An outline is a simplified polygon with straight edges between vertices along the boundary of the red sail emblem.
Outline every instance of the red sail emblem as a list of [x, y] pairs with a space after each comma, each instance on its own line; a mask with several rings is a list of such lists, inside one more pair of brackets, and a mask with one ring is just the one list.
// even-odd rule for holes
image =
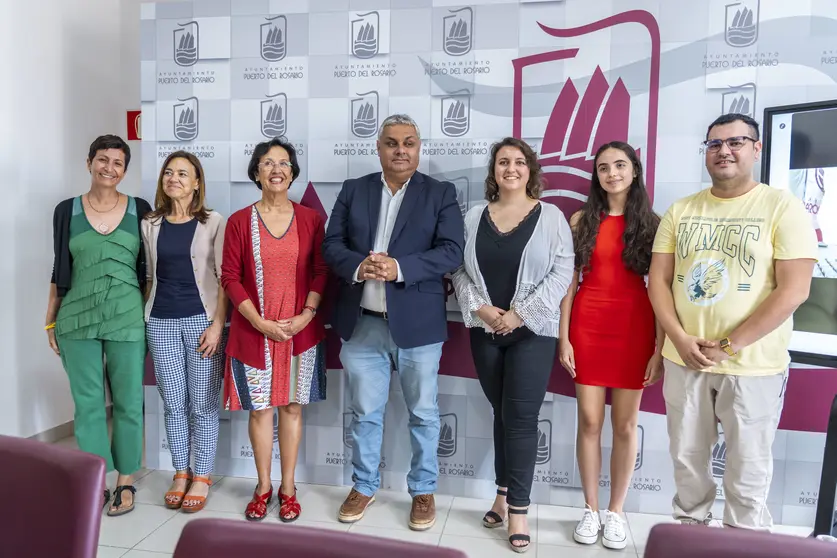
[[[543, 133], [539, 156], [547, 184], [544, 198], [561, 208], [567, 217], [580, 208], [588, 193], [593, 170], [593, 157], [597, 149], [605, 143], [616, 140], [628, 142], [631, 110], [631, 94], [620, 76], [611, 84], [597, 65], [582, 96], [572, 79], [567, 79], [557, 98]], [[648, 95], [649, 102], [645, 149], [635, 146], [639, 152], [645, 154], [646, 186], [653, 200], [659, 89], [660, 55], [660, 37], [658, 24], [650, 13], [638, 10], [623, 13], [580, 27], [568, 29], [555, 29], [538, 24], [545, 33], [558, 38], [576, 37], [625, 23], [639, 23], [646, 28], [650, 36]], [[515, 137], [522, 137], [523, 71], [526, 67], [542, 63], [575, 58], [579, 51], [578, 47], [550, 52], [539, 53], [514, 60], [514, 100], [513, 133]]]

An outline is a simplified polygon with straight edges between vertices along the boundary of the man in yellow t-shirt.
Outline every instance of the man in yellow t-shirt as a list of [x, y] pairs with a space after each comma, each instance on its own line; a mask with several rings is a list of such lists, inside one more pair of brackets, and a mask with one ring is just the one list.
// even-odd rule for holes
[[685, 523], [708, 523], [717, 490], [709, 467], [720, 421], [726, 443], [724, 525], [741, 528], [769, 529], [773, 523], [766, 502], [773, 471], [772, 447], [781, 412], [790, 359], [788, 352], [794, 311], [808, 296], [818, 246], [812, 223], [802, 204], [791, 192], [761, 184], [752, 179], [752, 169], [762, 149], [757, 122], [746, 115], [732, 114], [720, 116], [708, 127], [705, 162], [713, 187], [675, 202], [663, 218], [655, 240], [648, 288], [656, 316], [666, 332], [664, 394], [675, 479], [674, 517]]

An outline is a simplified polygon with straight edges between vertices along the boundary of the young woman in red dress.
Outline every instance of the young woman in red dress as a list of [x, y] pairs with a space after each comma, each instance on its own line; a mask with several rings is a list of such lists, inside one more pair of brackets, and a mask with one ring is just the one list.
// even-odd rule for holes
[[[637, 421], [643, 388], [656, 382], [662, 375], [663, 330], [656, 324], [645, 281], [650, 265], [652, 244], [660, 219], [653, 211], [644, 184], [641, 163], [634, 149], [624, 142], [612, 142], [602, 146], [596, 153], [590, 193], [585, 205], [569, 219], [575, 240], [576, 271], [561, 309], [559, 353], [561, 363], [575, 380], [578, 410], [577, 451], [586, 509], [574, 532], [574, 539], [581, 544], [595, 544], [602, 530], [602, 545], [613, 550], [626, 547], [625, 523], [620, 515], [634, 469], [637, 447]], [[605, 413], [605, 391], [611, 387], [613, 442], [610, 469], [611, 483], [610, 502], [606, 510], [599, 512], [598, 493], [602, 457], [601, 434]]]

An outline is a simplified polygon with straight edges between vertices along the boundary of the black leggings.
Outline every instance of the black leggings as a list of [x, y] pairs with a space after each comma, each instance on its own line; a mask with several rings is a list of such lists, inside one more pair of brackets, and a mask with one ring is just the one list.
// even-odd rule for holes
[[537, 427], [539, 412], [545, 397], [546, 391], [556, 352], [557, 339], [535, 335], [523, 326], [507, 336], [493, 335], [479, 328], [470, 329], [471, 350], [480, 384], [494, 412], [494, 440], [496, 485], [508, 487], [507, 503], [512, 506], [524, 507], [529, 505], [536, 458], [538, 432]]

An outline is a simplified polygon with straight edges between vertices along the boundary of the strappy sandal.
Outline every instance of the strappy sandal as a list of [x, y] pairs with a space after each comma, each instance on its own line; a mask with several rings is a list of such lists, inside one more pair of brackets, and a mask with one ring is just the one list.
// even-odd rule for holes
[[[187, 495], [183, 500], [196, 501], [197, 503], [191, 505], [183, 504], [181, 509], [185, 513], [195, 513], [200, 511], [205, 507], [207, 498], [209, 496], [201, 496]], [[197, 483], [202, 483], [210, 487], [212, 486], [212, 482], [210, 478], [205, 476], [195, 476], [192, 481], [192, 487]]]
[[[173, 481], [184, 479], [187, 481], [185, 490], [181, 491], [169, 491], [164, 494], [164, 501], [165, 507], [169, 509], [180, 509], [184, 500], [185, 494], [189, 491], [193, 478], [190, 470], [184, 473], [176, 473], [173, 477]], [[169, 497], [174, 497], [174, 499], [170, 501]]]
[[104, 498], [103, 509], [107, 506], [110, 501], [111, 497], [111, 493], [109, 489], [104, 489]]
[[[523, 553], [527, 551], [531, 545], [531, 539], [530, 535], [522, 534], [513, 534], [508, 537], [509, 544], [514, 552], [519, 553]], [[507, 513], [518, 515], [528, 515], [528, 508], [524, 509], [517, 509], [509, 508]], [[514, 543], [519, 541], [527, 544], [518, 546], [514, 544]]]
[[[484, 516], [482, 522], [484, 527], [489, 529], [493, 529], [504, 525], [505, 521], [500, 515], [492, 510], [489, 510]], [[497, 495], [503, 496], [507, 495], [507, 490], [497, 489]]]
[[268, 507], [272, 499], [273, 491], [272, 484], [268, 491], [260, 496], [255, 490], [252, 498], [245, 511], [245, 518], [250, 521], [261, 521], [266, 517]]
[[122, 486], [117, 486], [114, 492], [113, 505], [114, 509], [110, 509], [107, 511], [107, 515], [113, 517], [124, 515], [133, 511], [135, 506], [135, 503], [133, 499], [131, 505], [125, 508], [121, 508], [122, 504], [122, 492], [126, 490], [130, 491], [134, 496], [136, 493], [136, 488], [131, 485], [120, 485]]
[[[284, 523], [290, 523], [296, 521], [299, 517], [301, 513], [301, 506], [296, 498], [297, 490], [295, 487], [293, 496], [288, 496], [281, 493], [281, 485], [277, 492], [280, 502], [279, 519]], [[293, 517], [285, 517], [293, 514]]]

